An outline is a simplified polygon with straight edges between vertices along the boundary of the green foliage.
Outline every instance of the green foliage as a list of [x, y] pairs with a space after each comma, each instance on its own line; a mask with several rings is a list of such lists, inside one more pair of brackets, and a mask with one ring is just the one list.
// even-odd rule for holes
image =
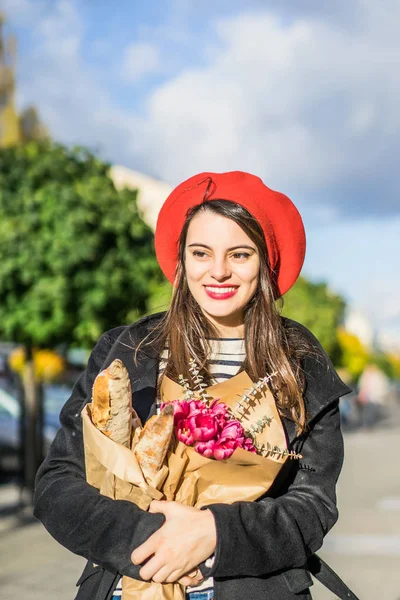
[[340, 358], [338, 366], [346, 370], [352, 381], [357, 381], [369, 362], [370, 358], [368, 350], [356, 335], [341, 328], [338, 329], [338, 337], [340, 352]]
[[167, 310], [170, 304], [172, 296], [172, 292], [173, 288], [169, 281], [165, 279], [160, 282], [159, 278], [158, 278], [151, 281], [149, 285], [150, 291], [150, 296], [147, 303], [148, 313], [151, 314]]
[[0, 150], [0, 338], [27, 344], [52, 346], [62, 343], [69, 344], [92, 345], [104, 330], [128, 322], [147, 311], [147, 301], [151, 290], [162, 278], [154, 253], [152, 232], [139, 215], [135, 192], [128, 190], [117, 191], [108, 175], [108, 166], [83, 148], [70, 149], [49, 142], [31, 143]]
[[375, 365], [388, 377], [392, 380], [400, 379], [400, 359], [393, 355], [381, 352], [373, 354], [370, 358], [370, 363]]
[[328, 287], [326, 283], [313, 283], [300, 276], [296, 283], [284, 297], [284, 308], [281, 314], [299, 322], [311, 330], [335, 363], [339, 360], [339, 350], [337, 334], [337, 329], [343, 318], [345, 303], [344, 299], [339, 295], [332, 292]]

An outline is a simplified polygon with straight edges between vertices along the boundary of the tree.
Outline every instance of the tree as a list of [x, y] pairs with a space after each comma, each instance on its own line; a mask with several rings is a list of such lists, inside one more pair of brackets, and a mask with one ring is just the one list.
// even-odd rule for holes
[[29, 106], [21, 112], [19, 119], [19, 130], [20, 142], [25, 143], [29, 141], [42, 141], [49, 138], [48, 130], [41, 121], [38, 111], [34, 106]]
[[344, 368], [350, 375], [353, 381], [357, 381], [363, 371], [370, 361], [370, 357], [368, 351], [356, 335], [349, 332], [342, 328], [339, 328], [338, 333], [340, 352], [340, 362], [339, 366]]
[[375, 352], [371, 357], [371, 364], [375, 364], [386, 376], [392, 380], [400, 379], [400, 357], [394, 354], [390, 353], [379, 352]]
[[311, 330], [335, 363], [339, 360], [339, 350], [337, 332], [337, 328], [342, 323], [345, 307], [345, 301], [341, 296], [332, 292], [328, 287], [326, 283], [314, 283], [309, 281], [303, 277], [299, 277], [296, 283], [284, 297], [284, 306], [282, 314], [299, 322]]
[[0, 150], [0, 338], [24, 345], [27, 358], [25, 377], [25, 394], [28, 411], [33, 422], [38, 400], [35, 393], [32, 347], [92, 346], [103, 331], [118, 325], [128, 323], [147, 311], [147, 301], [154, 282], [163, 280], [153, 251], [153, 233], [140, 217], [136, 201], [136, 192], [128, 190], [117, 191], [108, 175], [109, 166], [83, 148], [70, 149], [50, 142], [37, 143], [31, 142], [22, 146], [14, 146]]
[[20, 142], [24, 142], [34, 140], [38, 141], [46, 139], [49, 136], [47, 130], [41, 121], [37, 110], [34, 106], [30, 106], [24, 109], [19, 116], [15, 104], [15, 75], [17, 44], [14, 36], [10, 36], [6, 39], [3, 33], [3, 26], [5, 19], [0, 12], [0, 147], [5, 147], [13, 145]]
[[19, 125], [17, 112], [15, 106], [15, 73], [16, 51], [16, 41], [14, 37], [10, 37], [6, 40], [3, 35], [4, 16], [0, 13], [0, 144], [5, 146], [16, 143], [19, 139]]

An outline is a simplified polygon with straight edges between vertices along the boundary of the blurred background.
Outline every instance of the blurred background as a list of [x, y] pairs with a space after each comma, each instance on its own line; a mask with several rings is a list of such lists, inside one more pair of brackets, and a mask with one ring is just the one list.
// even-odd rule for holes
[[[338, 490], [341, 519], [327, 538], [321, 553], [362, 599], [400, 600], [400, 485], [397, 453], [400, 430], [400, 216], [398, 162], [400, 151], [400, 47], [398, 35], [400, 4], [395, 0], [278, 1], [153, 0], [143, 3], [120, 0], [114, 7], [104, 0], [0, 0], [0, 588], [4, 594], [31, 599], [70, 598], [83, 561], [58, 545], [32, 517], [30, 505], [35, 473], [57, 431], [59, 412], [85, 365], [89, 352], [103, 331], [166, 308], [172, 291], [160, 272], [153, 252], [153, 232], [159, 208], [175, 184], [199, 171], [247, 170], [261, 176], [267, 185], [290, 196], [303, 215], [309, 244], [302, 276], [284, 299], [283, 314], [303, 323], [318, 337], [343, 379], [353, 387], [353, 393], [340, 401], [347, 456]], [[323, 600], [333, 596], [315, 583], [312, 597]], [[51, 576], [62, 563], [61, 576]]]

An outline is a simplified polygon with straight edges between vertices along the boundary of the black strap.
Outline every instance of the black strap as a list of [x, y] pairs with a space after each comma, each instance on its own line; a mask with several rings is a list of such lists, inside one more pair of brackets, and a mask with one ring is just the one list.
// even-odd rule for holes
[[313, 554], [307, 561], [307, 567], [311, 574], [321, 583], [337, 596], [341, 600], [359, 600], [357, 597], [331, 568], [317, 555]]

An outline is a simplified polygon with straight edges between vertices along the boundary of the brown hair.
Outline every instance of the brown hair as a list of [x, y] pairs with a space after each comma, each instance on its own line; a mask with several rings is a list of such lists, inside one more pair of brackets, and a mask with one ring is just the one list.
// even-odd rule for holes
[[189, 365], [190, 359], [194, 359], [205, 381], [210, 384], [212, 378], [207, 363], [210, 348], [207, 338], [219, 337], [217, 330], [205, 316], [189, 290], [185, 272], [185, 248], [188, 228], [195, 216], [204, 211], [210, 211], [235, 221], [256, 245], [260, 256], [260, 269], [258, 285], [254, 295], [245, 308], [244, 326], [246, 358], [241, 368], [255, 381], [267, 374], [275, 373], [270, 384], [281, 413], [295, 422], [299, 434], [304, 430], [306, 421], [305, 407], [303, 398], [304, 378], [299, 362], [307, 350], [304, 338], [293, 328], [285, 328], [276, 303], [277, 289], [275, 273], [270, 270], [264, 233], [257, 220], [243, 207], [236, 203], [221, 199], [212, 199], [190, 209], [180, 235], [175, 287], [170, 307], [165, 316], [157, 326], [156, 342], [159, 348], [168, 347], [168, 359], [164, 374], [175, 380], [181, 375], [190, 380]]

